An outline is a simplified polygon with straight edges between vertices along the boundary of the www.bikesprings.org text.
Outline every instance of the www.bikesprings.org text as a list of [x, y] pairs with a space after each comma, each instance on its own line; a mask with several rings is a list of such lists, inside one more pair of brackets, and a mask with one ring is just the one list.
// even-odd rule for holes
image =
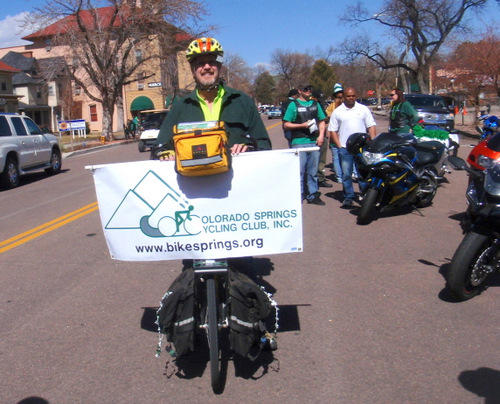
[[250, 247], [263, 248], [264, 243], [262, 238], [256, 238], [254, 239], [246, 239], [242, 241], [234, 240], [218, 241], [214, 240], [210, 242], [190, 243], [172, 242], [168, 242], [164, 244], [135, 246], [138, 253], [167, 253], [189, 251], [203, 252], [213, 250], [218, 250], [222, 249], [230, 252], [232, 249]]

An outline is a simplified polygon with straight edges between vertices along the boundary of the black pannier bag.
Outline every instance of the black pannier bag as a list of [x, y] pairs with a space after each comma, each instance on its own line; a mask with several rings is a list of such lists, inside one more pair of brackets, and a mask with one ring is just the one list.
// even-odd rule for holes
[[[179, 357], [193, 351], [194, 349], [194, 329], [195, 325], [194, 312], [195, 301], [194, 292], [194, 272], [193, 268], [187, 268], [176, 278], [169, 288], [162, 300], [160, 307], [157, 312], [157, 321], [159, 333], [166, 334], [167, 341], [173, 343], [175, 347], [175, 356]], [[161, 351], [161, 336], [159, 347]], [[156, 354], [159, 355], [159, 350]]]
[[229, 316], [230, 338], [230, 347], [232, 351], [244, 357], [248, 357], [252, 360], [256, 359], [266, 340], [264, 337], [266, 336], [265, 320], [270, 314], [272, 310], [272, 304], [270, 299], [266, 292], [247, 276], [237, 271], [229, 270]]

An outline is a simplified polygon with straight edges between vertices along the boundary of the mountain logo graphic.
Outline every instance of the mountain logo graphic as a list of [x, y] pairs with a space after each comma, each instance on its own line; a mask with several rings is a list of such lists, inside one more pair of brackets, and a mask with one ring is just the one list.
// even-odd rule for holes
[[201, 233], [202, 227], [201, 219], [196, 215], [192, 214], [194, 207], [173, 188], [150, 169], [135, 187], [128, 191], [107, 223], [105, 229], [139, 229], [148, 237], [167, 237], [194, 236]]

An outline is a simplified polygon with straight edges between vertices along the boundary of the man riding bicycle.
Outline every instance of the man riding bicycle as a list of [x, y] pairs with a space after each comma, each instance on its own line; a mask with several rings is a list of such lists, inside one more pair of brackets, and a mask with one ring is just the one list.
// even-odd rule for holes
[[[185, 122], [214, 121], [223, 121], [228, 131], [228, 141], [232, 154], [238, 154], [246, 151], [248, 147], [244, 142], [245, 137], [248, 133], [256, 140], [258, 149], [263, 150], [271, 149], [271, 141], [253, 100], [247, 95], [239, 91], [226, 86], [220, 78], [224, 52], [219, 42], [213, 38], [198, 38], [189, 44], [186, 54], [197, 88], [191, 92], [173, 105], [162, 125], [156, 143], [173, 151], [173, 131], [174, 125]], [[173, 160], [172, 155], [169, 159]]]

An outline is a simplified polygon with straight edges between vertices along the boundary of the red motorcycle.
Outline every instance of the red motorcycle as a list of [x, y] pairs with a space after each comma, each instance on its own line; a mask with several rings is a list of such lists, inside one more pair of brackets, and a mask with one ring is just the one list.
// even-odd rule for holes
[[483, 171], [485, 168], [490, 166], [493, 161], [500, 159], [500, 133], [498, 133], [485, 140], [481, 141], [479, 144], [474, 147], [468, 157], [467, 161], [472, 168]]

